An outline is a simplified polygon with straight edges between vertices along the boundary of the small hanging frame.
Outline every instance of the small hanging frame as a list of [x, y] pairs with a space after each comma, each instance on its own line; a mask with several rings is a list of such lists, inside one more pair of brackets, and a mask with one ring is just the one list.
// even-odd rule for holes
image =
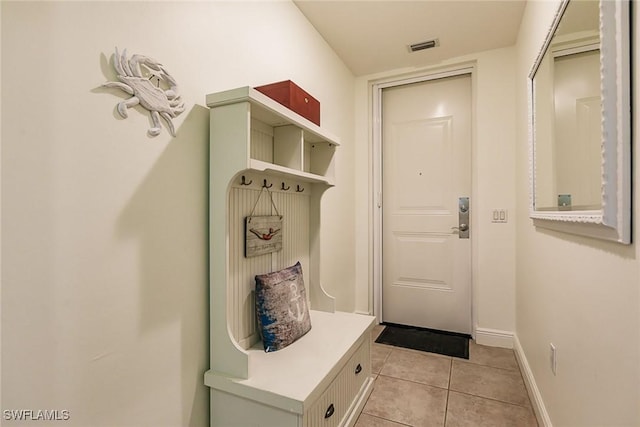
[[[279, 212], [273, 200], [272, 194], [268, 187], [265, 179], [265, 184], [262, 188], [249, 216], [245, 217], [245, 257], [249, 258], [282, 250], [283, 221], [283, 217]], [[253, 215], [257, 205], [264, 191], [268, 192], [271, 204], [277, 215], [263, 216], [255, 216]]]

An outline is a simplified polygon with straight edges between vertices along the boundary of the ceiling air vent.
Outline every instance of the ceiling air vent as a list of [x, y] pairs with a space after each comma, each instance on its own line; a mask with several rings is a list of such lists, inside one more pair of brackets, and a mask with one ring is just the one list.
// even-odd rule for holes
[[426, 41], [410, 45], [409, 47], [411, 52], [414, 52], [423, 50], [439, 46], [439, 41], [438, 39], [434, 39], [432, 40]]

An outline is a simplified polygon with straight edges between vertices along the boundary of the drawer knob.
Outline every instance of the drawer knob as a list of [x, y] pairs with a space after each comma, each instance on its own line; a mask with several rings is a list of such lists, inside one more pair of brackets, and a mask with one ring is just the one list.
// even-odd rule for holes
[[335, 405], [331, 404], [330, 405], [327, 409], [324, 417], [325, 419], [329, 418], [334, 414], [335, 410], [334, 406]]
[[355, 373], [356, 375], [360, 373], [362, 371], [362, 367], [359, 363], [355, 369]]

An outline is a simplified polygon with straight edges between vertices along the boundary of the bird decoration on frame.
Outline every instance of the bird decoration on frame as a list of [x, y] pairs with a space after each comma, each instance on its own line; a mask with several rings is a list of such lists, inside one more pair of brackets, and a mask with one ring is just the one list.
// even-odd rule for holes
[[253, 257], [279, 251], [282, 249], [282, 233], [283, 217], [279, 215], [271, 215], [267, 216], [249, 216], [245, 218], [245, 257]]
[[278, 233], [280, 232], [280, 229], [274, 229], [271, 227], [265, 232], [254, 228], [250, 228], [249, 231], [253, 233], [255, 235], [261, 240], [266, 240], [264, 241], [270, 240]]
[[185, 110], [185, 105], [179, 92], [177, 82], [160, 62], [144, 55], [134, 54], [129, 59], [125, 48], [121, 55], [116, 47], [113, 59], [114, 66], [119, 81], [110, 81], [101, 85], [104, 87], [117, 88], [133, 96], [117, 104], [117, 111], [123, 118], [127, 118], [129, 108], [139, 105], [149, 111], [152, 123], [148, 131], [149, 135], [155, 137], [161, 133], [160, 117], [163, 118], [171, 135], [175, 137], [176, 135], [172, 120]]

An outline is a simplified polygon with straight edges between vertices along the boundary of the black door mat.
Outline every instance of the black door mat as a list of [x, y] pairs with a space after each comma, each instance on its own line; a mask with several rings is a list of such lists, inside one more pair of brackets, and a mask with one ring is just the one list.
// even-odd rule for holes
[[465, 359], [469, 359], [469, 340], [471, 336], [466, 334], [429, 329], [390, 323], [381, 323], [386, 327], [376, 339], [376, 343], [384, 344], [456, 357]]

